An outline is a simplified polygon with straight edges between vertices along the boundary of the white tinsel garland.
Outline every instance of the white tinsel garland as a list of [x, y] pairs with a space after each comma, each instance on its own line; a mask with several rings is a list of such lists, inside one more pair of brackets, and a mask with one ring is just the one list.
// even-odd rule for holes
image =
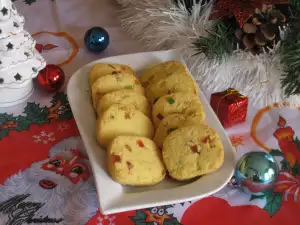
[[195, 4], [190, 13], [183, 4], [176, 5], [173, 0], [117, 0], [123, 7], [120, 13], [120, 17], [122, 26], [128, 33], [142, 42], [148, 50], [160, 50], [176, 48], [181, 50], [183, 56], [189, 68], [203, 90], [210, 92], [222, 91], [228, 88], [235, 88], [245, 95], [249, 97], [252, 103], [258, 106], [262, 106], [269, 105], [275, 102], [282, 103], [286, 103], [290, 106], [300, 105], [300, 96], [292, 96], [286, 99], [281, 88], [281, 77], [284, 72], [280, 60], [279, 50], [280, 46], [280, 42], [276, 44], [273, 48], [258, 55], [253, 55], [252, 53], [237, 49], [231, 57], [224, 62], [220, 64], [216, 61], [209, 60], [202, 54], [195, 55], [196, 50], [192, 44], [201, 36], [206, 36], [209, 29], [213, 26], [213, 22], [209, 20], [212, 4], [201, 5], [201, 1]]

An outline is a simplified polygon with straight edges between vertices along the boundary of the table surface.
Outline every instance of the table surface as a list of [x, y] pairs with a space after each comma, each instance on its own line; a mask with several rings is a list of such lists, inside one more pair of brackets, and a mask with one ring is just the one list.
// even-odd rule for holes
[[[260, 109], [255, 108], [250, 105], [245, 123], [227, 129], [230, 138], [236, 150], [237, 158], [250, 151], [258, 150], [272, 152], [281, 166], [281, 172], [274, 190], [259, 196], [245, 194], [238, 188], [230, 184], [212, 196], [196, 201], [132, 211], [113, 215], [105, 216], [99, 212], [94, 180], [91, 171], [77, 183], [72, 177], [68, 164], [89, 165], [89, 161], [80, 150], [80, 137], [63, 87], [61, 91], [54, 93], [48, 93], [36, 87], [34, 94], [28, 101], [14, 107], [0, 109], [0, 225], [48, 224], [97, 225], [186, 225], [211, 224], [215, 225], [252, 224], [300, 224], [300, 203], [300, 142], [297, 136], [300, 134], [299, 109], [279, 109], [276, 104]], [[131, 38], [121, 29], [117, 14], [119, 7], [114, 0], [55, 0], [15, 0], [18, 11], [26, 17], [25, 29], [30, 32], [42, 48], [42, 54], [49, 64], [60, 65], [68, 78], [79, 68], [85, 64], [94, 60], [110, 56], [143, 51], [143, 46]], [[110, 34], [111, 42], [107, 50], [97, 55], [89, 53], [84, 47], [83, 37], [86, 31], [93, 26], [103, 26]], [[51, 181], [57, 186], [52, 189], [43, 189], [40, 182]], [[51, 160], [62, 162], [56, 170], [50, 170], [48, 165]]]

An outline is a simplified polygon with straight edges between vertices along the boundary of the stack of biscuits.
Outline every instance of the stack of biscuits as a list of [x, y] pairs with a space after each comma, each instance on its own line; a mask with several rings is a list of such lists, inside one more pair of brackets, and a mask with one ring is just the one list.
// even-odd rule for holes
[[133, 70], [129, 66], [117, 64], [96, 64], [90, 71], [89, 81], [92, 93], [92, 97], [93, 105], [97, 115], [96, 134], [98, 143], [105, 148], [107, 148], [107, 158], [108, 170], [113, 179], [121, 184], [138, 186], [151, 185], [155, 184], [163, 180], [166, 174], [166, 170], [162, 160], [161, 152], [152, 140], [154, 133], [151, 117], [151, 109], [145, 94], [144, 89]]
[[113, 179], [122, 184], [138, 186], [155, 184], [163, 180], [166, 174], [166, 168], [171, 178], [178, 180], [186, 180], [216, 171], [222, 165], [224, 158], [224, 151], [220, 137], [215, 130], [205, 124], [205, 114], [198, 96], [198, 87], [185, 66], [180, 61], [169, 61], [149, 67], [143, 71], [139, 81], [133, 69], [125, 65], [115, 64], [96, 64], [90, 72], [90, 83], [92, 94], [93, 105], [97, 114], [97, 139], [100, 145], [108, 148], [108, 170]]

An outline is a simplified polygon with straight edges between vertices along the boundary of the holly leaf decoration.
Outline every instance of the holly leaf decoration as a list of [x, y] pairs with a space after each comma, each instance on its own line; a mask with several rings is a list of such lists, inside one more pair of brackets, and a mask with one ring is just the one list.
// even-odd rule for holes
[[50, 122], [50, 121], [46, 119], [46, 118], [48, 114], [48, 108], [46, 107], [40, 107], [40, 104], [32, 103], [28, 103], [26, 107], [25, 108], [24, 113], [27, 115], [26, 118], [28, 120], [32, 122], [30, 123], [41, 124], [45, 123]]
[[283, 157], [283, 154], [280, 150], [276, 149], [271, 149], [270, 154], [275, 157], [275, 156], [279, 156]]
[[281, 170], [285, 170], [290, 171], [291, 169], [291, 168], [287, 160], [285, 158], [280, 162], [281, 166]]
[[69, 100], [68, 102], [67, 95], [63, 92], [56, 92], [51, 101], [52, 104], [55, 105], [59, 99], [61, 101], [62, 105], [69, 105]]
[[251, 201], [257, 199], [262, 199], [266, 196], [264, 195], [251, 195], [251, 197], [249, 201]]
[[297, 136], [294, 140], [295, 144], [296, 143], [298, 151], [300, 151], [300, 141]]
[[147, 216], [145, 212], [140, 210], [136, 212], [138, 213], [135, 215], [143, 220], [145, 220]]
[[272, 216], [280, 209], [282, 202], [282, 193], [271, 193], [271, 192], [266, 194], [266, 204], [264, 208], [269, 214], [271, 216]]
[[181, 224], [180, 224], [176, 218], [171, 218], [173, 219], [165, 219], [163, 225], [183, 225]]
[[296, 160], [296, 162], [294, 166], [291, 170], [293, 175], [300, 175], [300, 166], [298, 162]]
[[136, 216], [130, 216], [130, 218], [134, 223], [135, 221], [135, 225], [147, 225], [147, 222], [146, 224], [145, 220], [147, 217], [146, 213], [143, 211], [139, 210], [137, 211], [136, 212]]
[[[9, 114], [5, 113], [0, 114], [0, 141], [3, 137], [8, 136], [9, 130], [15, 130], [19, 132], [23, 130], [28, 130], [31, 123], [32, 124], [39, 124], [50, 123], [51, 119], [50, 116], [48, 119], [49, 112], [49, 108], [45, 106], [46, 107], [41, 107], [40, 104], [32, 103], [28, 103], [23, 112], [27, 116], [18, 116], [14, 117], [13, 114]], [[53, 107], [59, 100], [62, 105], [65, 109], [59, 115], [59, 119], [64, 120], [73, 118], [73, 115], [66, 95], [62, 92], [57, 92], [53, 97], [51, 102]]]
[[73, 118], [73, 115], [71, 110], [68, 110], [66, 111], [62, 114], [59, 115], [59, 119], [62, 120], [68, 120]]
[[17, 127], [15, 128], [14, 129], [19, 132], [23, 130], [29, 130], [30, 122], [30, 121], [25, 118], [27, 117], [22, 116], [18, 116], [16, 120], [17, 124]]
[[4, 123], [5, 121], [6, 123], [6, 115], [8, 114], [4, 113], [2, 114], [0, 114], [0, 125]]
[[136, 222], [135, 221], [135, 225], [153, 225], [152, 221], [151, 223], [140, 221]]
[[8, 130], [6, 129], [4, 130], [0, 130], [0, 140], [4, 137], [8, 136]]
[[53, 107], [54, 104], [55, 105], [60, 98], [63, 93], [61, 92], [56, 92], [53, 97], [51, 101]]
[[8, 121], [14, 121], [15, 119], [13, 116], [13, 114], [9, 114], [5, 113], [4, 114], [0, 114], [0, 125], [1, 125]]

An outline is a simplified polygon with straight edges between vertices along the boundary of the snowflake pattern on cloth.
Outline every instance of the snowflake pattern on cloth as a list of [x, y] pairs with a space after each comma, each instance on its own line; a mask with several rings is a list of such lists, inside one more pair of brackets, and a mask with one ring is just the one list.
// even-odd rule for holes
[[97, 217], [97, 225], [116, 225], [114, 221], [115, 221], [116, 216], [108, 216], [104, 215], [106, 216], [101, 216]]
[[66, 123], [61, 123], [63, 124], [58, 124], [57, 129], [60, 133], [61, 132], [69, 129], [69, 125]]
[[54, 133], [52, 132], [48, 133], [44, 131], [41, 131], [39, 135], [34, 135], [32, 136], [34, 140], [35, 144], [36, 143], [48, 144], [49, 142], [53, 142], [57, 139], [54, 137]]

